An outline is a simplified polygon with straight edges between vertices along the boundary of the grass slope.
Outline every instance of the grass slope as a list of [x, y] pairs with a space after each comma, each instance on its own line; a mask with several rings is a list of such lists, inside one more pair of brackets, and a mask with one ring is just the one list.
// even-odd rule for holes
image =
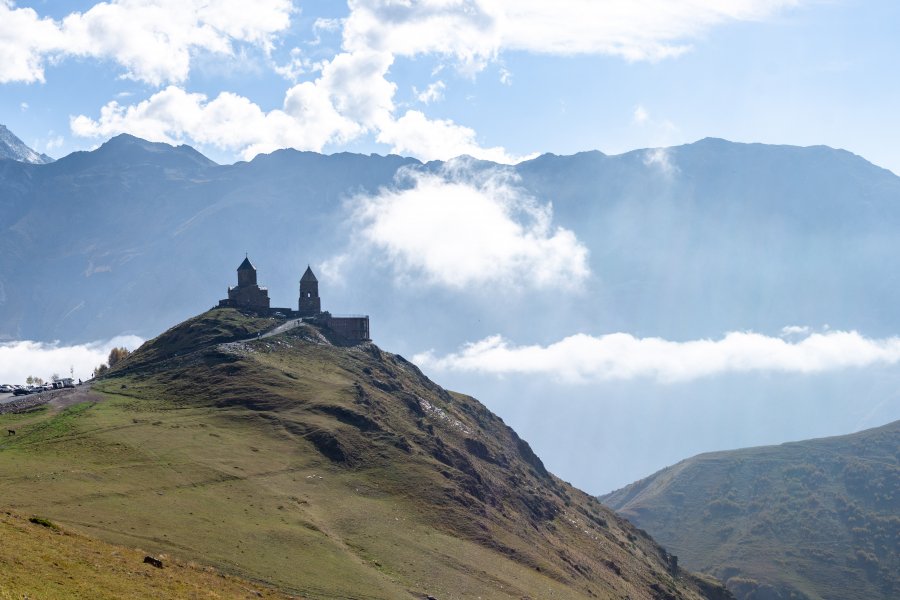
[[726, 598], [719, 584], [685, 573], [648, 537], [589, 496], [550, 475], [526, 443], [475, 399], [438, 388], [410, 363], [371, 344], [340, 346], [309, 325], [259, 340], [256, 334], [277, 324], [223, 308], [203, 314], [150, 341], [94, 387], [98, 399], [61, 410], [0, 417], [0, 425], [13, 422], [18, 433], [0, 441], [0, 506], [36, 513], [109, 542], [195, 561], [308, 598], [602, 598], [669, 599]]
[[737, 597], [746, 600], [795, 598], [858, 600], [890, 599], [900, 597], [900, 421], [851, 435], [772, 446], [699, 455], [603, 497], [603, 502], [645, 529], [683, 559], [685, 565], [723, 578]]
[[207, 567], [174, 561], [168, 556], [154, 557], [163, 560], [163, 569], [143, 563], [146, 553], [136, 549], [113, 545], [76, 533], [44, 519], [0, 512], [0, 600], [19, 600], [23, 598], [58, 599], [80, 598], [94, 600], [130, 598], [180, 599], [187, 598], [208, 599], [241, 598], [288, 598], [286, 596], [263, 586], [220, 574]]

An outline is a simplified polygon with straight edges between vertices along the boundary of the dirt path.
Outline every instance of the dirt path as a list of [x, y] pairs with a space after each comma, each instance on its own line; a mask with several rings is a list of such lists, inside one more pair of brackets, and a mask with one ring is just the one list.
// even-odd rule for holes
[[258, 336], [258, 338], [249, 338], [247, 341], [254, 339], [261, 339], [266, 338], [286, 332], [299, 326], [303, 323], [303, 318], [298, 318], [278, 326], [271, 330]]

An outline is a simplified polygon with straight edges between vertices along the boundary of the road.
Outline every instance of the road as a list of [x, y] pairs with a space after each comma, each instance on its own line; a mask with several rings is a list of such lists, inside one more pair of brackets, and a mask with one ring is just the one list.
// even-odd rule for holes
[[0, 404], [2, 404], [12, 400], [15, 398], [12, 394], [2, 393], [0, 393]]

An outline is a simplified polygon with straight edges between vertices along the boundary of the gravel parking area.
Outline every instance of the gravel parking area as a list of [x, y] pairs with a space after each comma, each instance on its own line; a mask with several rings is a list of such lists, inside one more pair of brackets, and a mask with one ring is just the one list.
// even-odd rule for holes
[[73, 389], [71, 388], [47, 391], [36, 394], [16, 397], [9, 395], [3, 395], [8, 397], [0, 398], [0, 414], [26, 411], [48, 403], [53, 408], [57, 410], [85, 401], [98, 401], [102, 398], [92, 391], [90, 384], [82, 384]]

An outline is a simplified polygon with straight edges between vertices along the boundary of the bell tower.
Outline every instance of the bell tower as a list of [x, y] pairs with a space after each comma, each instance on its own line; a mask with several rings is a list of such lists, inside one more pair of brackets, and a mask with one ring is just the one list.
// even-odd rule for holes
[[238, 279], [238, 287], [257, 286], [257, 272], [247, 256], [237, 269]]
[[301, 317], [307, 317], [314, 316], [321, 312], [321, 302], [318, 290], [318, 282], [309, 265], [300, 280], [300, 295], [298, 305], [298, 312]]

